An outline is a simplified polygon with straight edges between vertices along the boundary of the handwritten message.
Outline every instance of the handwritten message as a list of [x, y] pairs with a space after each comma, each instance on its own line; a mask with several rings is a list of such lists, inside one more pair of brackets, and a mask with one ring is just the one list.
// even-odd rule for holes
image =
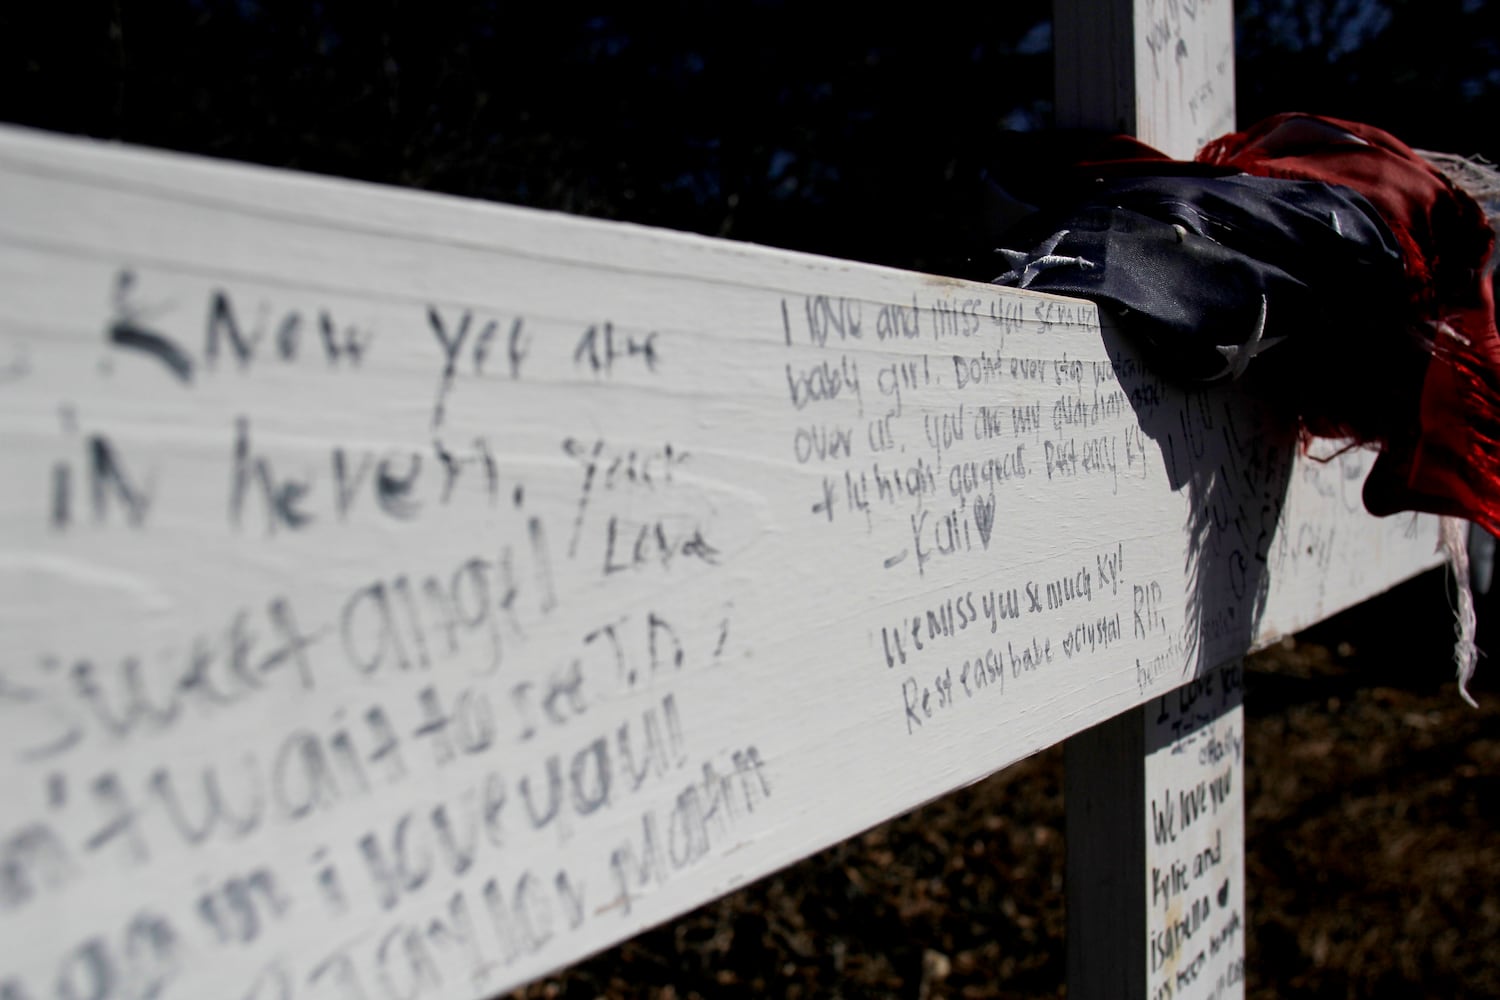
[[1255, 640], [1431, 564], [1430, 529], [1354, 518], [1360, 456], [1299, 464], [1289, 427], [1230, 389], [1184, 396], [1148, 370], [1086, 303], [575, 220], [0, 132], [0, 358], [15, 358], [0, 381], [0, 589], [7, 654], [0, 677], [0, 998], [76, 1000], [488, 997], [543, 974], [1191, 680]]
[[1243, 997], [1245, 935], [1243, 813], [1244, 738], [1241, 667], [1232, 663], [1148, 704], [1147, 807], [1147, 995], [1157, 1000]]
[[1189, 158], [1208, 141], [1233, 130], [1235, 125], [1234, 48], [1234, 6], [1226, 0], [1145, 0], [1136, 9], [1136, 89], [1142, 105], [1156, 110], [1141, 122], [1141, 138], [1174, 156]]

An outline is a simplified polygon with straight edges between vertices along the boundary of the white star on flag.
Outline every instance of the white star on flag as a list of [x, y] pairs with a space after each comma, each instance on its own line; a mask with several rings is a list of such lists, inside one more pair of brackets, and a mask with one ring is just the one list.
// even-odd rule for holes
[[997, 248], [997, 252], [1003, 255], [1011, 269], [994, 279], [994, 283], [1012, 284], [1012, 287], [1028, 288], [1034, 279], [1043, 271], [1058, 267], [1075, 266], [1083, 270], [1091, 270], [1097, 264], [1080, 256], [1059, 255], [1055, 253], [1057, 246], [1069, 231], [1062, 230], [1049, 237], [1032, 253]]

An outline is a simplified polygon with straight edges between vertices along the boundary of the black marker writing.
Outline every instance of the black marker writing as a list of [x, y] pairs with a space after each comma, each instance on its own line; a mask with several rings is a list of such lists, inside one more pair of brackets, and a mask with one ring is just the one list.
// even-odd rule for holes
[[473, 313], [465, 310], [455, 332], [449, 333], [436, 307], [429, 306], [427, 315], [430, 326], [443, 351], [444, 365], [433, 409], [431, 425], [434, 430], [442, 425], [446, 398], [451, 387], [455, 373], [458, 356], [468, 335]]
[[114, 346], [141, 352], [160, 361], [174, 376], [185, 383], [192, 382], [193, 363], [189, 354], [177, 343], [164, 335], [143, 325], [144, 313], [128, 300], [136, 275], [131, 270], [122, 270], [117, 275], [114, 296], [115, 315], [108, 328], [109, 342]]

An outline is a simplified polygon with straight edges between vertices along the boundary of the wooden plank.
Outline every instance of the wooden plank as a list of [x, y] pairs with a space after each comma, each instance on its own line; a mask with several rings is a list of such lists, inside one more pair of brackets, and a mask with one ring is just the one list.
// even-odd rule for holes
[[0, 671], [0, 994], [27, 997], [483, 997], [539, 976], [1168, 691], [1195, 670], [1359, 600], [1435, 563], [1435, 525], [1421, 517], [1376, 522], [1358, 511], [1359, 454], [1323, 465], [1296, 460], [1289, 430], [1230, 391], [1182, 396], [1150, 373], [1086, 303], [707, 239], [6, 129], [0, 132], [0, 380], [0, 616], [10, 653]]
[[1145, 867], [1147, 828], [1140, 820], [1146, 796], [1144, 708], [1127, 711], [1068, 739], [1064, 747], [1066, 819], [1067, 982], [1070, 996], [1117, 997], [1128, 1000], [1145, 995], [1147, 886], [1141, 875]]
[[1134, 135], [1137, 129], [1135, 89], [1137, 63], [1134, 24], [1135, 0], [1053, 0], [1054, 68], [1054, 118], [1059, 127], [1095, 129]]
[[1145, 706], [1143, 723], [1145, 750], [1144, 764], [1149, 826], [1146, 836], [1144, 892], [1147, 923], [1146, 995], [1161, 1000], [1192, 996], [1223, 998], [1243, 996], [1245, 952], [1244, 811], [1243, 801], [1245, 736], [1241, 663], [1236, 662], [1211, 672]]
[[1236, 660], [1066, 741], [1068, 835], [1069, 993], [1090, 996], [1171, 998], [1243, 996], [1245, 954], [1244, 811], [1244, 734], [1242, 664]]
[[1190, 158], [1205, 142], [1234, 129], [1233, 4], [1225, 0], [1054, 0], [1056, 121], [1062, 126], [1104, 129], [1130, 134], [1175, 157]]
[[[1196, 792], [1242, 786], [1242, 762], [1213, 760], [1214, 774], [1200, 778], [1187, 764], [1196, 733], [1243, 735], [1237, 664], [1206, 672], [1201, 661], [1197, 677], [1145, 707], [1133, 708], [1067, 742], [1066, 799], [1068, 833], [1068, 977], [1070, 996], [1113, 1000], [1232, 999], [1243, 996], [1243, 809], [1215, 799], [1211, 843], [1203, 821], [1188, 831], [1162, 833], [1161, 810], [1198, 805]], [[1209, 139], [1234, 128], [1233, 15], [1229, 2], [1179, 4], [1173, 0], [1119, 0], [1090, 15], [1076, 0], [1062, 0], [1056, 5], [1058, 124], [1128, 131], [1174, 156], [1188, 158]], [[1218, 892], [1203, 892], [1202, 865], [1217, 850], [1217, 860], [1206, 874], [1224, 880], [1224, 899], [1216, 911]], [[1182, 712], [1191, 708], [1192, 735], [1184, 735]], [[1215, 688], [1226, 696], [1216, 702], [1202, 693]], [[1189, 533], [1210, 539], [1218, 527]], [[1207, 612], [1231, 607], [1202, 604]]]

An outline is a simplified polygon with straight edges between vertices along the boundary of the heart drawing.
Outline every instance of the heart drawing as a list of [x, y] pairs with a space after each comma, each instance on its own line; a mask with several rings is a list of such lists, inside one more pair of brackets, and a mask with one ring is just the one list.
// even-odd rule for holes
[[993, 528], [995, 509], [995, 502], [993, 498], [987, 499], [976, 497], [973, 503], [973, 513], [974, 521], [986, 551], [988, 548]]

